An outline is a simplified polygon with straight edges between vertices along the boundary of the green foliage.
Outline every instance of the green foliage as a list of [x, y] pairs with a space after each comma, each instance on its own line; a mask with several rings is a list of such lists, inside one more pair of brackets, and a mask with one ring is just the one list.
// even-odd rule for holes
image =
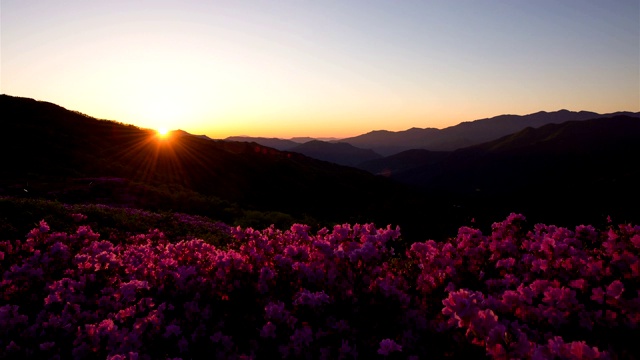
[[19, 239], [24, 237], [30, 229], [37, 225], [39, 221], [43, 219], [57, 230], [71, 233], [79, 225], [68, 214], [73, 213], [80, 213], [88, 217], [81, 223], [89, 225], [96, 232], [101, 234], [103, 238], [116, 239], [121, 239], [134, 234], [143, 233], [153, 229], [158, 229], [171, 238], [178, 239], [199, 238], [215, 245], [224, 245], [227, 241], [226, 236], [218, 227], [218, 223], [206, 217], [172, 213], [173, 212], [153, 212], [136, 209], [95, 204], [81, 204], [69, 205], [54, 201], [39, 199], [21, 199], [6, 197], [0, 197], [0, 239]]
[[[295, 223], [307, 223], [318, 229], [325, 226], [333, 226], [333, 224], [321, 223], [309, 216], [297, 218], [285, 213], [273, 211], [243, 210], [236, 205], [210, 198], [194, 196], [195, 193], [169, 187], [161, 188], [148, 187], [140, 189], [147, 191], [146, 196], [153, 191], [160, 199], [160, 194], [169, 195], [173, 190], [173, 197], [166, 200], [167, 204], [176, 205], [175, 199], [193, 199], [193, 212], [175, 211], [158, 206], [156, 211], [145, 210], [135, 207], [89, 203], [66, 204], [56, 200], [7, 197], [0, 197], [0, 240], [21, 239], [43, 219], [56, 229], [65, 232], [73, 232], [78, 225], [68, 214], [79, 213], [88, 217], [82, 224], [88, 225], [104, 238], [115, 239], [122, 239], [134, 234], [145, 233], [153, 229], [159, 229], [168, 237], [176, 240], [198, 238], [215, 245], [225, 247], [229, 240], [220, 227], [226, 224], [257, 229], [262, 229], [273, 225], [277, 228], [283, 229], [289, 228]], [[208, 213], [223, 214], [220, 218], [205, 215]], [[144, 203], [148, 209], [152, 208], [146, 197]], [[187, 203], [183, 207], [175, 206], [179, 209], [190, 209]], [[74, 200], [86, 199], [89, 197], [83, 196]]]
[[38, 199], [22, 199], [7, 197], [0, 197], [0, 239], [22, 239], [40, 220], [44, 220], [60, 231], [68, 232], [74, 228], [74, 224], [68, 217], [68, 210], [65, 209], [64, 205], [58, 202]]
[[266, 228], [272, 225], [279, 229], [285, 229], [290, 228], [293, 224], [297, 222], [292, 216], [284, 213], [275, 211], [263, 212], [252, 210], [247, 210], [242, 212], [242, 216], [235, 221], [234, 224], [243, 227], [250, 227], [256, 229], [261, 229]]

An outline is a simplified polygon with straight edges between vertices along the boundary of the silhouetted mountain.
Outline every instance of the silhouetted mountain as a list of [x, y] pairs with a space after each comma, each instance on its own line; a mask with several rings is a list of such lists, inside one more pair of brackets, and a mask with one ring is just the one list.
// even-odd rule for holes
[[203, 139], [210, 140], [214, 140], [206, 135], [202, 134], [203, 135], [193, 135], [199, 137]]
[[[2, 128], [0, 135], [0, 195], [53, 198], [65, 202], [106, 201], [154, 209], [177, 210], [211, 216], [215, 219], [233, 219], [238, 208], [246, 212], [274, 212], [275, 216], [290, 215], [311, 225], [341, 222], [374, 222], [379, 225], [400, 224], [406, 239], [419, 240], [446, 235], [475, 218], [475, 226], [487, 229], [496, 218], [502, 218], [511, 212], [522, 212], [533, 222], [540, 221], [565, 226], [574, 226], [584, 222], [602, 224], [608, 214], [618, 221], [640, 221], [639, 194], [637, 187], [640, 169], [636, 164], [640, 150], [639, 119], [627, 116], [565, 123], [527, 129], [490, 142], [447, 153], [413, 151], [386, 159], [395, 173], [389, 178], [373, 175], [364, 171], [310, 158], [301, 154], [281, 151], [255, 143], [211, 140], [174, 130], [166, 141], [151, 131], [112, 121], [100, 120], [45, 102], [2, 95], [0, 101]], [[422, 165], [408, 169], [420, 161]], [[410, 185], [400, 185], [395, 179]]]
[[295, 142], [291, 140], [287, 140], [276, 138], [253, 137], [243, 136], [233, 136], [223, 139], [226, 141], [251, 142], [276, 149], [278, 150], [285, 151], [301, 144], [299, 142]]
[[310, 141], [317, 140], [328, 142], [335, 142], [340, 140], [338, 138], [330, 137], [322, 137], [318, 138], [306, 137], [294, 137], [292, 138], [288, 139], [297, 143], [303, 144]]
[[[97, 184], [101, 186], [132, 183], [145, 184], [141, 190], [127, 190], [136, 196], [145, 197], [144, 188], [156, 195], [163, 193], [153, 189], [166, 189], [166, 196], [173, 196], [174, 188], [238, 204], [242, 209], [283, 212], [301, 219], [306, 217], [324, 222], [375, 222], [381, 224], [398, 224], [403, 227], [406, 235], [424, 230], [450, 232], [459, 226], [460, 221], [452, 221], [450, 227], [445, 229], [435, 217], [446, 214], [439, 210], [434, 215], [434, 227], [426, 228], [420, 219], [432, 217], [425, 212], [412, 211], [425, 200], [387, 179], [356, 169], [313, 159], [300, 154], [280, 151], [254, 143], [208, 140], [180, 131], [174, 131], [167, 140], [160, 139], [153, 130], [146, 130], [112, 121], [99, 120], [71, 111], [50, 103], [4, 95], [0, 97], [0, 113], [3, 129], [0, 133], [0, 152], [3, 158], [0, 174], [0, 195], [70, 199], [63, 194], [70, 188], [95, 186], [98, 179], [109, 179]], [[152, 204], [162, 203], [162, 199], [154, 199]], [[189, 209], [188, 201], [181, 209]]]
[[247, 137], [237, 136], [225, 138], [226, 141], [253, 142], [265, 146], [271, 147], [283, 151], [289, 151], [299, 153], [318, 160], [326, 161], [341, 165], [350, 166], [354, 166], [364, 161], [381, 158], [380, 155], [371, 150], [358, 148], [346, 143], [335, 141], [324, 141], [308, 137], [301, 137], [293, 138], [289, 140], [276, 138]]
[[349, 166], [354, 166], [365, 161], [381, 158], [382, 156], [370, 150], [360, 149], [349, 144], [340, 142], [332, 143], [317, 140], [313, 140], [292, 148], [289, 151], [300, 153], [315, 159], [332, 162], [337, 164]]
[[439, 163], [448, 156], [451, 152], [432, 151], [421, 149], [412, 149], [393, 155], [387, 157], [370, 160], [360, 163], [356, 167], [373, 173], [389, 177], [392, 174], [426, 165], [433, 165]]
[[640, 214], [637, 204], [640, 197], [637, 187], [640, 169], [636, 164], [640, 150], [640, 118], [628, 116], [613, 117], [546, 125], [536, 129], [528, 128], [514, 134], [489, 142], [455, 151], [441, 161], [394, 173], [390, 176], [399, 181], [471, 204], [491, 203], [525, 213], [566, 219], [575, 218], [596, 212], [604, 216], [615, 213], [619, 217], [637, 218]]
[[623, 112], [611, 114], [599, 114], [585, 111], [575, 112], [564, 110], [553, 112], [540, 112], [523, 116], [513, 115], [503, 115], [491, 118], [465, 122], [441, 130], [433, 128], [420, 129], [416, 128], [398, 132], [384, 131], [376, 131], [354, 137], [341, 140], [357, 147], [371, 149], [378, 153], [386, 156], [410, 149], [426, 149], [436, 151], [449, 151], [478, 144], [496, 139], [529, 127], [538, 127], [548, 124], [560, 123], [568, 121], [578, 121], [618, 115], [624, 115], [638, 117], [640, 113]]
[[378, 130], [354, 137], [340, 140], [356, 147], [370, 149], [384, 156], [392, 155], [406, 150], [423, 148], [429, 144], [429, 139], [438, 135], [441, 130], [434, 128], [428, 128], [424, 129], [416, 128], [412, 128], [407, 130], [398, 132], [383, 130]]

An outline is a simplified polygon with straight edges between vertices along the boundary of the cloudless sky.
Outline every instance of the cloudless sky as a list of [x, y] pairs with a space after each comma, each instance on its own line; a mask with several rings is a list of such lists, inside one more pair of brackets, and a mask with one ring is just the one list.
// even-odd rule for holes
[[316, 1], [289, 0], [265, 1], [1, 0], [1, 93], [47, 101], [100, 118], [110, 119], [149, 128], [169, 127], [216, 138], [239, 135], [289, 138], [295, 136], [348, 137], [380, 129], [397, 131], [415, 127], [447, 127], [461, 122], [504, 114], [522, 114], [563, 109], [600, 112], [640, 111], [640, 0], [625, 0], [393, 1], [366, 0]]

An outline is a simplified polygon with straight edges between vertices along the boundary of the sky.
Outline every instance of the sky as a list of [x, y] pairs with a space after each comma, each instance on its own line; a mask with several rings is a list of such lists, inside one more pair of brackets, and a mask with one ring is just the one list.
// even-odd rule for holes
[[472, 120], [504, 114], [523, 114], [564, 109], [600, 112], [640, 111], [640, 0], [545, 0], [391, 1], [365, 0], [319, 1], [287, 0], [269, 1], [21, 0], [0, 0], [0, 93], [51, 102], [96, 117], [155, 129], [164, 127], [217, 138], [239, 135], [287, 138], [298, 136], [325, 137], [349, 137], [380, 129], [398, 131], [414, 127], [445, 127]]

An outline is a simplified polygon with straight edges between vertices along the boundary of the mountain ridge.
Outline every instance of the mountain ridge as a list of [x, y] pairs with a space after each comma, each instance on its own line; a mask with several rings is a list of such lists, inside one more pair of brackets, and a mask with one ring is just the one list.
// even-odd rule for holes
[[[176, 130], [165, 139], [158, 137], [155, 131], [78, 114], [55, 104], [5, 95], [0, 95], [0, 110], [4, 131], [0, 132], [0, 152], [3, 162], [0, 172], [0, 196], [39, 197], [75, 202], [105, 197], [104, 191], [125, 191], [144, 200], [137, 203], [128, 201], [121, 205], [141, 204], [152, 209], [192, 211], [209, 216], [218, 216], [230, 206], [241, 215], [256, 212], [281, 213], [312, 225], [316, 223], [374, 222], [404, 226], [408, 235], [413, 231], [422, 231], [415, 221], [416, 216], [410, 211], [421, 199], [402, 185], [356, 168], [343, 166], [311, 158], [298, 153], [281, 151], [254, 143], [211, 140]], [[97, 178], [114, 178], [123, 180], [94, 183]], [[211, 206], [221, 207], [214, 213]], [[214, 199], [206, 203], [198, 199]]]
[[363, 162], [381, 158], [382, 156], [369, 149], [361, 149], [344, 142], [335, 142], [331, 143], [318, 140], [313, 140], [288, 149], [288, 151], [300, 153], [310, 157], [325, 161], [331, 162], [342, 165], [351, 166], [355, 166]]
[[[499, 139], [450, 152], [435, 152], [419, 149], [394, 156], [403, 162], [386, 177], [308, 157], [299, 153], [282, 151], [255, 143], [212, 140], [178, 130], [163, 141], [154, 131], [107, 120], [99, 120], [50, 103], [1, 95], [0, 111], [3, 121], [0, 143], [3, 165], [0, 169], [0, 196], [32, 197], [65, 200], [105, 199], [124, 189], [128, 192], [121, 197], [129, 206], [129, 195], [143, 199], [142, 208], [194, 211], [198, 214], [236, 219], [238, 210], [248, 213], [266, 211], [308, 223], [347, 222], [370, 222], [399, 225], [410, 238], [438, 237], [476, 218], [478, 226], [491, 225], [488, 221], [515, 212], [526, 214], [531, 221], [554, 222], [560, 226], [579, 225], [572, 221], [598, 222], [610, 215], [622, 219], [640, 219], [637, 186], [640, 170], [636, 165], [640, 136], [635, 129], [640, 122], [636, 115], [549, 124], [538, 128], [529, 127]], [[411, 166], [413, 161], [423, 161], [419, 166]]]
[[[540, 111], [525, 115], [502, 114], [493, 117], [467, 121], [440, 129], [427, 127], [423, 128], [413, 127], [402, 131], [374, 130], [357, 136], [344, 138], [328, 142], [332, 143], [341, 142], [348, 143], [358, 149], [370, 150], [383, 156], [394, 155], [406, 150], [415, 149], [424, 149], [434, 151], [450, 151], [494, 140], [529, 127], [538, 127], [552, 123], [560, 123], [568, 121], [577, 121], [609, 116], [622, 115], [640, 117], [640, 112], [618, 111], [619, 112], [601, 114], [589, 111], [573, 111], [563, 109], [555, 111]], [[287, 151], [300, 145], [290, 140], [276, 138], [244, 137], [228, 137], [229, 140], [254, 142], [281, 150]], [[316, 156], [322, 156], [326, 159], [333, 155], [316, 153]], [[348, 153], [343, 156], [354, 156]]]
[[[602, 114], [586, 111], [571, 111], [563, 109], [555, 112], [542, 111], [526, 115], [499, 115], [494, 117], [464, 122], [443, 129], [427, 128], [412, 128], [407, 130], [395, 132], [386, 131], [382, 132], [378, 131], [340, 140], [361, 148], [369, 148], [385, 156], [392, 155], [408, 149], [425, 149], [435, 151], [449, 151], [490, 141], [518, 131], [528, 127], [538, 127], [552, 123], [560, 123], [568, 121], [577, 121], [619, 115], [624, 115], [640, 117], [640, 113], [622, 111], [608, 114]], [[381, 135], [385, 137], [382, 142]]]

